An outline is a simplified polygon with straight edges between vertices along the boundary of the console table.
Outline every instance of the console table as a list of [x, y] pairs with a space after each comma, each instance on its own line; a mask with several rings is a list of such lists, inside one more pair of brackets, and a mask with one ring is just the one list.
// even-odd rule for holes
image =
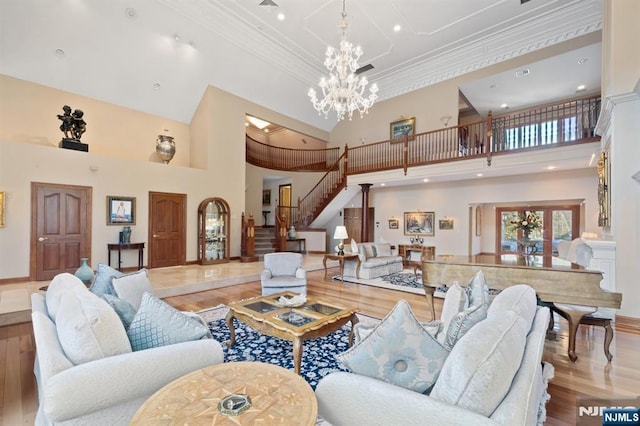
[[287, 243], [291, 242], [296, 243], [298, 244], [298, 248], [297, 253], [306, 253], [306, 239], [304, 238], [295, 238], [291, 239], [287, 238]]
[[138, 250], [138, 269], [141, 269], [143, 266], [143, 259], [144, 247], [145, 243], [117, 243], [113, 244], [108, 244], [108, 265], [111, 266], [111, 254], [112, 250], [118, 250], [118, 265], [117, 269], [121, 271], [121, 250]]

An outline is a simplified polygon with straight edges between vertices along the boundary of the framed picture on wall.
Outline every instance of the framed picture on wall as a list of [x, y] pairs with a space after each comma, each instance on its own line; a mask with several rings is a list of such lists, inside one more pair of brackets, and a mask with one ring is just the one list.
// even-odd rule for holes
[[265, 205], [271, 205], [271, 190], [269, 189], [265, 189], [267, 190], [263, 190], [262, 200], [262, 204]]
[[107, 225], [135, 225], [135, 210], [136, 198], [134, 197], [112, 196], [107, 196]]
[[435, 212], [404, 212], [404, 234], [414, 236], [434, 236], [434, 224]]
[[439, 222], [439, 229], [442, 230], [450, 230], [454, 229], [454, 220], [445, 218], [446, 219], [440, 219]]
[[388, 219], [389, 229], [399, 229], [399, 220], [395, 219], [390, 219], [389, 221]]
[[390, 123], [390, 142], [402, 142], [405, 140], [413, 140], [415, 136], [415, 117], [410, 118], [397, 121]]

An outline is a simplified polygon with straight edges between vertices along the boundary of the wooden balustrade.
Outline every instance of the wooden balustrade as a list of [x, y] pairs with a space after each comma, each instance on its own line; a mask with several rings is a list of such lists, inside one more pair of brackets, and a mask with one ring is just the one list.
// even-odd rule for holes
[[337, 194], [341, 190], [346, 186], [346, 173], [348, 161], [347, 160], [350, 151], [348, 147], [345, 147], [345, 151], [331, 168], [309, 192], [304, 198], [298, 201], [298, 220], [296, 221], [297, 227], [304, 229], [309, 226], [315, 218]]
[[320, 172], [328, 170], [335, 162], [339, 155], [339, 147], [324, 149], [296, 149], [277, 147], [262, 143], [255, 140], [246, 135], [246, 161], [254, 165], [275, 170], [292, 171], [305, 171]]
[[247, 220], [243, 211], [241, 218], [241, 262], [251, 262], [258, 261], [258, 257], [255, 254], [255, 223], [253, 214], [250, 214]]
[[308, 227], [317, 216], [346, 185], [348, 175], [403, 168], [405, 175], [408, 168], [436, 163], [486, 157], [489, 166], [493, 156], [523, 150], [549, 148], [558, 146], [599, 141], [594, 131], [600, 110], [601, 99], [599, 95], [566, 102], [546, 105], [522, 111], [495, 117], [490, 112], [486, 120], [422, 133], [399, 140], [385, 141], [350, 148], [346, 146], [343, 154], [339, 156], [339, 148], [323, 150], [297, 150], [273, 147], [256, 141], [247, 136], [247, 161], [254, 165], [281, 170], [300, 170], [311, 171], [326, 170], [325, 174], [309, 193], [299, 201], [297, 207], [288, 208], [287, 212], [277, 214], [278, 219], [284, 215], [286, 241], [286, 226], [293, 223], [299, 230]]

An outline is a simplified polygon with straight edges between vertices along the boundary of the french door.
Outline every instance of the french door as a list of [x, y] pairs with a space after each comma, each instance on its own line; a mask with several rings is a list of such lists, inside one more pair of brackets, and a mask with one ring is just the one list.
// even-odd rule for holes
[[570, 205], [568, 206], [531, 206], [501, 207], [496, 209], [496, 254], [513, 254], [518, 252], [518, 240], [523, 238], [522, 230], [516, 230], [512, 222], [519, 216], [523, 216], [529, 213], [535, 213], [540, 219], [543, 225], [541, 229], [533, 230], [530, 235], [530, 240], [536, 240], [534, 253], [545, 256], [558, 256], [557, 245], [559, 241], [571, 241], [579, 236], [580, 210], [580, 205]]

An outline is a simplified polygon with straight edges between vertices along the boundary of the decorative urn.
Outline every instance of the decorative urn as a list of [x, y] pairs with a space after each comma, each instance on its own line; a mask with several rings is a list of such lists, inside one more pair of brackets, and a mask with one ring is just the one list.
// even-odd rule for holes
[[81, 258], [81, 265], [76, 271], [74, 275], [77, 277], [86, 285], [90, 284], [95, 274], [92, 268], [88, 264], [88, 258]]
[[162, 160], [164, 164], [168, 164], [174, 156], [176, 151], [175, 143], [173, 137], [166, 135], [158, 135], [156, 143], [156, 151], [159, 156]]

